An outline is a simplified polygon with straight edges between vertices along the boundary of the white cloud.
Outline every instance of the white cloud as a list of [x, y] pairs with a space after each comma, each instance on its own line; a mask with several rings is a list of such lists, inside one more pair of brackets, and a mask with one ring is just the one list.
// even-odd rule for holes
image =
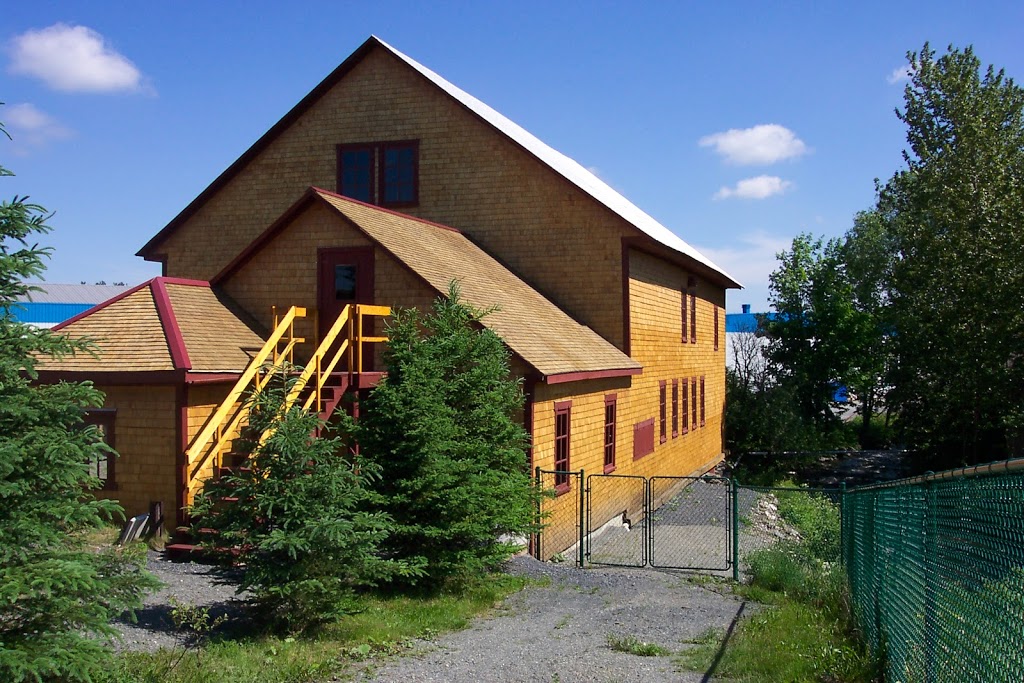
[[702, 137], [697, 143], [703, 147], [711, 147], [728, 162], [740, 165], [767, 165], [806, 154], [809, 150], [806, 144], [796, 136], [794, 132], [783, 126], [776, 124], [763, 124], [744, 129], [732, 129]]
[[744, 289], [738, 292], [730, 290], [728, 306], [729, 310], [738, 312], [740, 303], [750, 303], [757, 312], [767, 311], [768, 287], [768, 277], [778, 266], [776, 254], [791, 248], [791, 238], [770, 235], [763, 231], [754, 231], [740, 236], [731, 245], [724, 247], [713, 247], [694, 245], [705, 255], [744, 285]]
[[909, 64], [895, 68], [886, 78], [887, 82], [892, 85], [905, 81], [909, 81], [912, 75], [912, 71]]
[[73, 131], [51, 116], [41, 111], [31, 104], [27, 103], [21, 103], [0, 108], [0, 118], [5, 124], [15, 143], [22, 149], [26, 146], [41, 146], [52, 140], [66, 139], [73, 135]]
[[764, 199], [784, 192], [793, 187], [791, 182], [775, 176], [762, 175], [741, 180], [733, 187], [722, 187], [711, 197], [715, 200], [734, 198], [749, 199]]
[[132, 62], [108, 45], [102, 35], [87, 27], [58, 23], [44, 29], [28, 31], [14, 38], [10, 46], [11, 63], [8, 69], [10, 73], [38, 78], [54, 89], [69, 92], [152, 91], [143, 81], [142, 74]]

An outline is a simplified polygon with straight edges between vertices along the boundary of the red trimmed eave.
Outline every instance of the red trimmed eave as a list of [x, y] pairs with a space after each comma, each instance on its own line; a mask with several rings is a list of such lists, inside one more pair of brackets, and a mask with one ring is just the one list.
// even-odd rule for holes
[[97, 385], [172, 385], [184, 383], [187, 374], [185, 370], [123, 371], [54, 370], [39, 370], [37, 383], [50, 384], [63, 381], [70, 382], [79, 382], [88, 380]]
[[633, 376], [642, 374], [643, 368], [624, 368], [619, 369], [558, 373], [542, 377], [542, 381], [548, 385], [579, 381], [598, 379]]
[[381, 44], [375, 36], [371, 36], [343, 62], [316, 86], [221, 174], [186, 207], [138, 251], [136, 255], [148, 260], [159, 260], [161, 255], [156, 252], [157, 247], [179, 227], [202, 207], [206, 202], [239, 173], [283, 132], [356, 66], [374, 48]]
[[257, 254], [267, 243], [286, 229], [298, 215], [306, 208], [307, 204], [316, 199], [323, 201], [377, 245], [382, 246], [336, 207], [326, 202], [325, 196], [334, 198], [430, 226], [461, 234], [461, 231], [456, 228], [351, 198], [311, 185], [288, 209], [255, 239], [246, 246], [235, 258], [210, 280], [211, 285], [219, 285], [232, 276]]
[[105, 308], [137, 292], [143, 288], [148, 286], [157, 278], [153, 278], [142, 283], [88, 309], [52, 327], [51, 331], [59, 331], [72, 324]]
[[190, 370], [192, 367], [190, 359], [166, 289], [166, 278], [158, 277], [151, 281], [153, 298], [168, 346], [174, 368], [180, 370]]

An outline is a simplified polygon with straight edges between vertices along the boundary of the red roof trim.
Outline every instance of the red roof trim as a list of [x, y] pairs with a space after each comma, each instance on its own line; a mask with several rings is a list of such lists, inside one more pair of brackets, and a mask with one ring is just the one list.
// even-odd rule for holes
[[454, 227], [439, 223], [423, 218], [378, 205], [365, 202], [358, 200], [321, 188], [315, 186], [311, 186], [309, 191], [339, 199], [386, 213], [392, 214], [410, 220], [457, 233], [462, 234], [462, 231]]
[[99, 371], [77, 370], [39, 370], [37, 383], [55, 383], [61, 381], [71, 381], [76, 382], [86, 380], [92, 381], [95, 385], [159, 385], [178, 384], [184, 382], [186, 371], [178, 370], [131, 371]]
[[190, 370], [192, 365], [173, 310], [166, 287], [165, 278], [159, 277], [151, 280], [153, 297], [169, 349], [173, 366], [180, 370]]
[[[284, 230], [304, 208], [306, 204], [316, 198], [327, 203], [325, 197], [331, 197], [417, 222], [461, 234], [459, 230], [445, 225], [343, 196], [321, 188], [311, 186], [270, 226], [246, 247], [209, 282], [214, 285], [218, 285], [233, 275], [250, 260], [272, 239]], [[332, 204], [331, 208], [338, 211]], [[375, 244], [377, 241], [370, 238]], [[354, 225], [354, 221], [348, 220]]]
[[243, 374], [240, 372], [231, 373], [215, 372], [206, 373], [202, 372], [186, 372], [185, 377], [185, 382], [189, 384], [205, 384], [235, 382]]
[[199, 195], [138, 251], [136, 255], [148, 260], [159, 260], [160, 255], [154, 251], [168, 236], [202, 207], [219, 189], [225, 185], [265, 148], [359, 63], [371, 49], [380, 45], [379, 40], [372, 35], [344, 61], [316, 86], [207, 187]]
[[52, 327], [50, 331], [59, 331], [71, 324], [76, 322], [105, 308], [110, 305], [119, 301], [137, 292], [150, 284], [153, 280], [151, 279], [140, 284], [86, 310]]
[[620, 369], [558, 373], [544, 377], [543, 380], [547, 385], [588, 380], [630, 376], [642, 374], [642, 368], [626, 368]]

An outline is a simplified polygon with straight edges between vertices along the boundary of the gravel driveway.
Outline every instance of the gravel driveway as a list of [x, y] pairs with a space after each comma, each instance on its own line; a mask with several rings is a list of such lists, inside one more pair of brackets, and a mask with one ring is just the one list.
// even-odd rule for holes
[[607, 643], [608, 636], [634, 636], [639, 640], [657, 644], [674, 653], [689, 646], [685, 644], [710, 628], [726, 630], [738, 616], [752, 609], [715, 581], [686, 574], [626, 568], [590, 568], [583, 570], [563, 564], [542, 563], [523, 555], [511, 561], [510, 572], [549, 580], [548, 585], [531, 587], [509, 598], [494, 615], [476, 621], [470, 628], [416, 644], [411, 653], [370, 664], [356, 679], [360, 681], [414, 683], [569, 682], [697, 682], [711, 680], [702, 673], [680, 672], [674, 667], [671, 656], [644, 657], [612, 650]]

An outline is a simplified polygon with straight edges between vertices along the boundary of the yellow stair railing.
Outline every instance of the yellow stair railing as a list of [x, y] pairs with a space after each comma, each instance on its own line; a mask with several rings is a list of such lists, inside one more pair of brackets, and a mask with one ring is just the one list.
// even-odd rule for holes
[[[306, 308], [293, 307], [279, 320], [274, 312], [275, 328], [263, 347], [253, 358], [244, 372], [190, 444], [185, 453], [188, 478], [186, 504], [190, 504], [206, 478], [215, 475], [221, 467], [221, 458], [231, 440], [238, 437], [248, 412], [243, 394], [261, 391], [274, 373], [293, 366], [295, 347], [307, 340], [294, 335], [294, 320], [306, 316]], [[312, 390], [302, 403], [302, 408], [319, 414], [323, 409], [322, 390], [343, 357], [347, 359], [348, 385], [352, 386], [356, 375], [363, 374], [363, 344], [388, 341], [386, 336], [367, 336], [363, 334], [363, 318], [368, 315], [385, 317], [391, 314], [390, 307], [357, 304], [346, 306], [319, 343], [309, 361], [293, 382], [282, 405], [281, 414], [287, 412], [297, 401], [305, 388], [312, 382]], [[272, 427], [261, 435], [259, 443], [263, 443], [274, 432]]]

